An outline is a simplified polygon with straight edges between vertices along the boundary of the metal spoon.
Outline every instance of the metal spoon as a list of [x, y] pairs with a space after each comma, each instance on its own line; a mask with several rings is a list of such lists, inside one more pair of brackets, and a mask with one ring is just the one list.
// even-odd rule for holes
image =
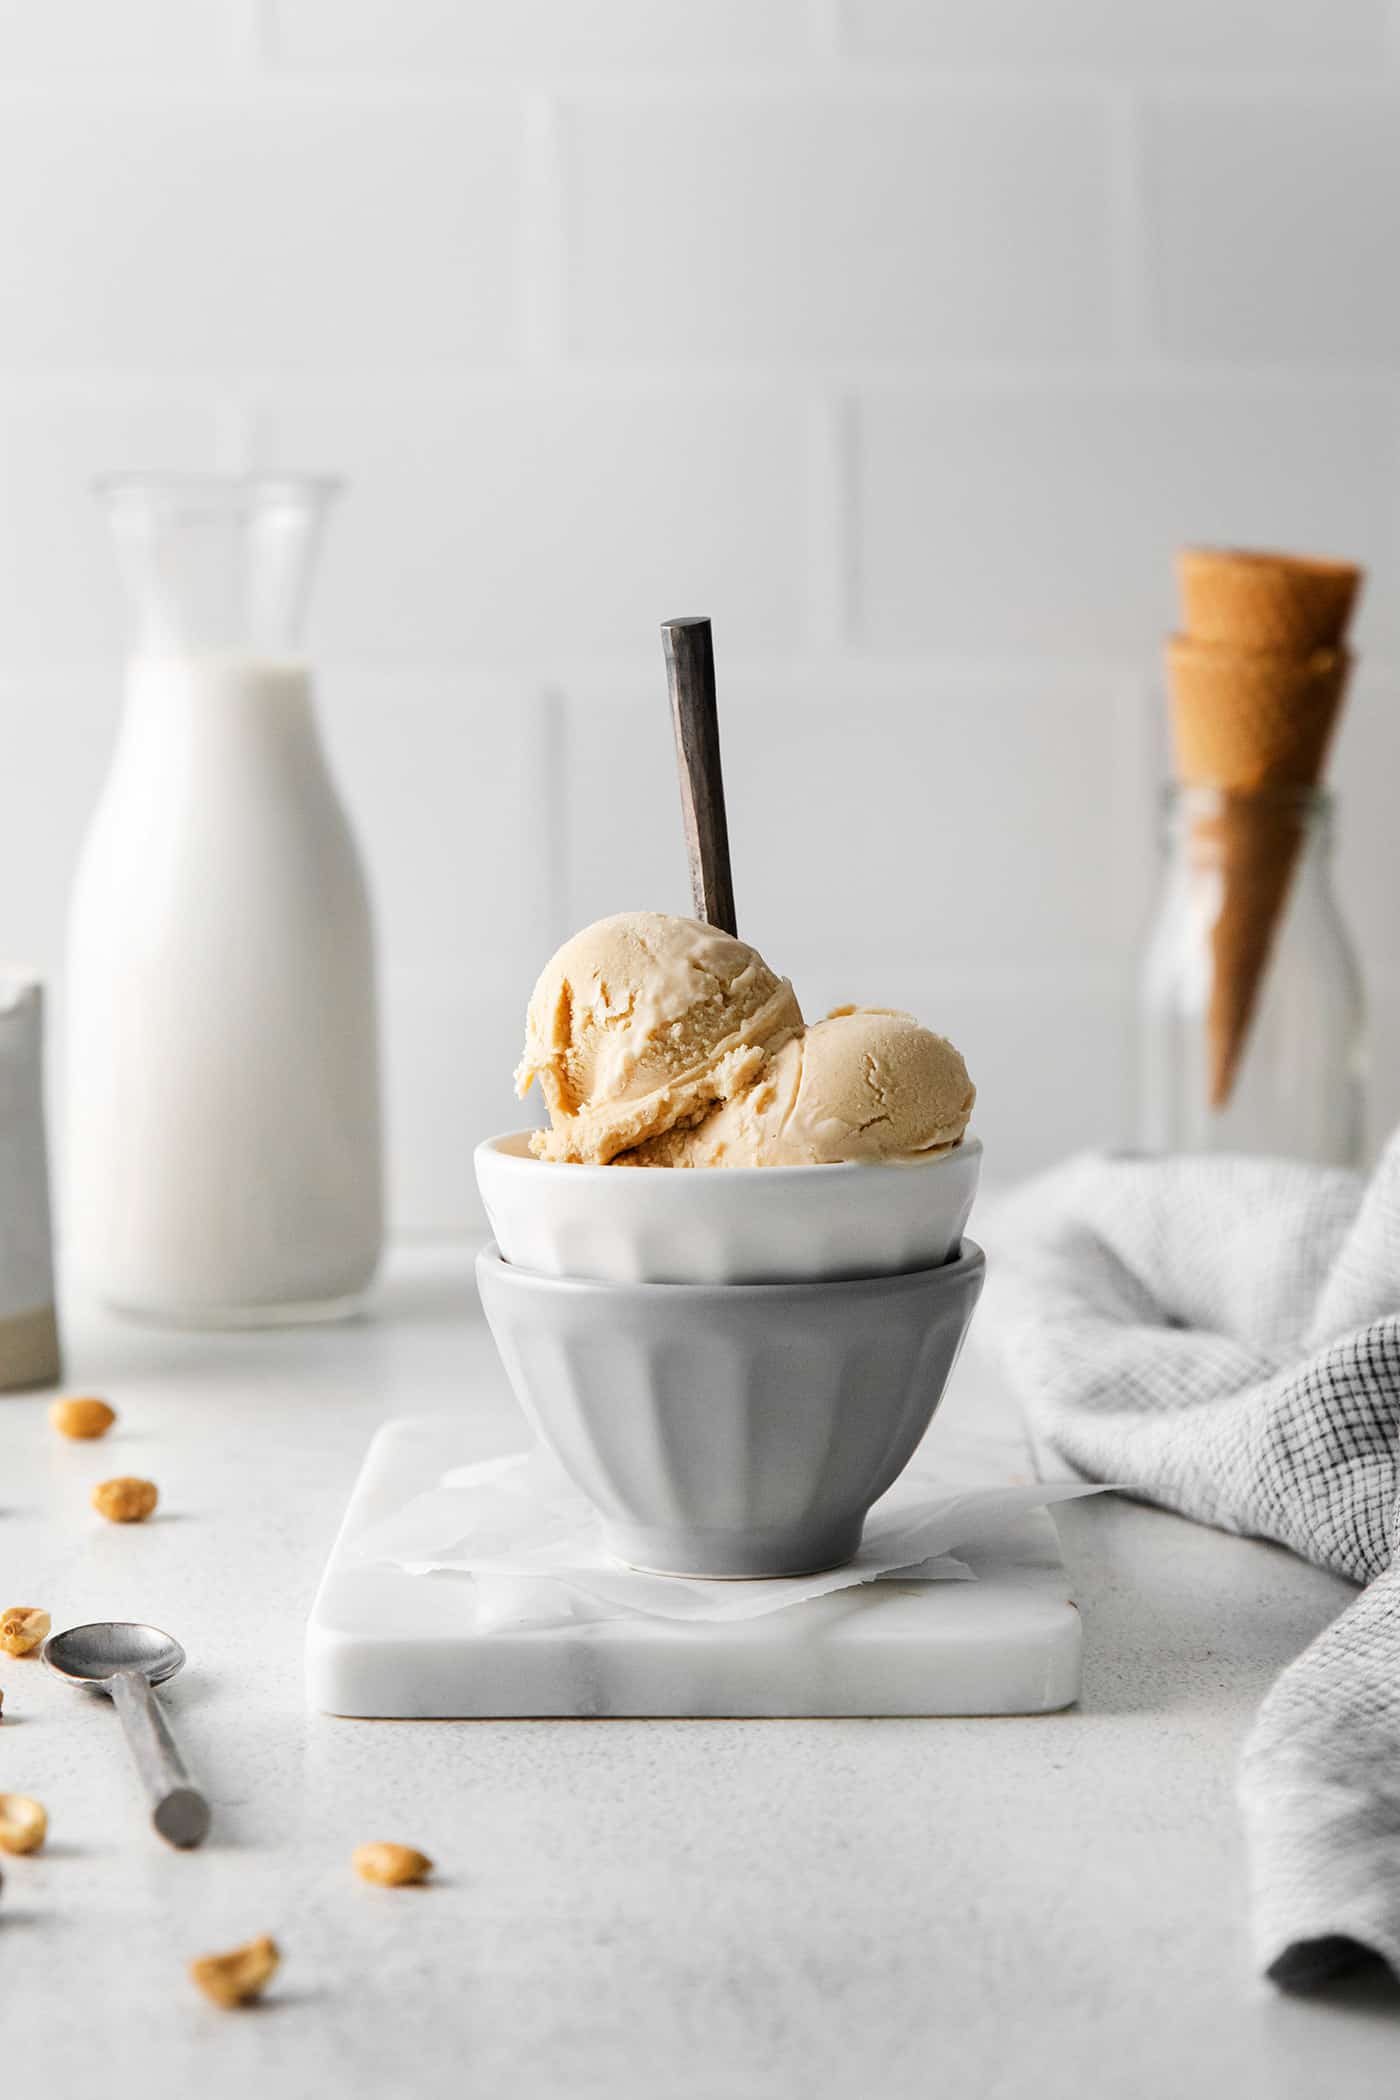
[[152, 1804], [152, 1819], [157, 1832], [175, 1847], [188, 1848], [200, 1844], [210, 1828], [209, 1802], [192, 1782], [151, 1687], [173, 1678], [187, 1661], [184, 1649], [174, 1638], [152, 1626], [131, 1622], [94, 1622], [49, 1636], [42, 1649], [43, 1660], [59, 1675], [110, 1695], [116, 1705], [136, 1767]]

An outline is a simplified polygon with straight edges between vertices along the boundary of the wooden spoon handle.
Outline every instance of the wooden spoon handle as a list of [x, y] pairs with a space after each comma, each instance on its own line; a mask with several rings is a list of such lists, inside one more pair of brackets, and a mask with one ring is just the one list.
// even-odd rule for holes
[[712, 631], [708, 617], [685, 617], [662, 623], [662, 633], [680, 775], [683, 813], [695, 916], [732, 935], [737, 933], [719, 740]]

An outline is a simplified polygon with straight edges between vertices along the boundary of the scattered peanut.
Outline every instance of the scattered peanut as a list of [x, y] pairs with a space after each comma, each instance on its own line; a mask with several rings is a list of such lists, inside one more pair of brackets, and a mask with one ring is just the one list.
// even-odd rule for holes
[[132, 1523], [145, 1520], [157, 1506], [158, 1492], [153, 1482], [132, 1476], [120, 1476], [100, 1483], [92, 1490], [92, 1505], [105, 1517], [115, 1523]]
[[0, 1647], [13, 1656], [26, 1655], [37, 1649], [51, 1631], [51, 1621], [49, 1613], [37, 1607], [11, 1607], [0, 1614]]
[[190, 1963], [190, 1975], [199, 1988], [215, 2003], [228, 2008], [249, 2004], [259, 1997], [279, 1965], [280, 1953], [274, 1941], [265, 1934], [226, 1954], [206, 1956]]
[[104, 1401], [95, 1397], [64, 1397], [55, 1401], [50, 1408], [49, 1419], [54, 1429], [72, 1439], [87, 1440], [99, 1438], [106, 1434], [116, 1420], [115, 1411]]
[[47, 1833], [48, 1821], [45, 1809], [38, 1801], [16, 1794], [0, 1793], [0, 1850], [12, 1854], [26, 1854], [41, 1848]]
[[366, 1880], [385, 1886], [397, 1886], [422, 1882], [432, 1870], [432, 1861], [422, 1852], [410, 1847], [386, 1841], [376, 1841], [357, 1846], [352, 1855], [352, 1862], [357, 1873]]
[[3, 1689], [0, 1689], [0, 1717], [3, 1717], [3, 1706], [4, 1698]]

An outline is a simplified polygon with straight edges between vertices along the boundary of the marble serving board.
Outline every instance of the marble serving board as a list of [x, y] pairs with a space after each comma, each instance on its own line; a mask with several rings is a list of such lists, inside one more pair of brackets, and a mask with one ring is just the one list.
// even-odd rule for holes
[[[1073, 1703], [1079, 1688], [1081, 1626], [1069, 1593], [1053, 1520], [1046, 1510], [1030, 1511], [956, 1547], [975, 1581], [885, 1580], [838, 1592], [747, 1623], [714, 1626], [633, 1620], [481, 1633], [474, 1628], [471, 1578], [454, 1574], [412, 1575], [358, 1558], [355, 1540], [453, 1468], [494, 1452], [458, 1417], [434, 1416], [392, 1419], [374, 1437], [316, 1598], [307, 1634], [307, 1693], [314, 1708], [346, 1717], [391, 1718], [976, 1715], [1049, 1712]], [[969, 1435], [939, 1418], [914, 1463], [946, 1489], [1032, 1479], [1029, 1457], [1019, 1437]]]

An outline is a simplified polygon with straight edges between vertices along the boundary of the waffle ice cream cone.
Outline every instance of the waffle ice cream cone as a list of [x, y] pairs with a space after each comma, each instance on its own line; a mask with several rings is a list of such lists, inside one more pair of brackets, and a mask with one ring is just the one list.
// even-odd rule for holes
[[1319, 781], [1350, 669], [1350, 658], [1340, 650], [1321, 650], [1301, 658], [1277, 651], [1257, 651], [1198, 641], [1194, 636], [1177, 635], [1168, 642], [1167, 663], [1172, 709], [1172, 731], [1178, 778], [1186, 785], [1209, 785], [1244, 792], [1277, 787], [1310, 787]]
[[1351, 661], [1342, 649], [1323, 649], [1298, 657], [1279, 650], [1249, 650], [1177, 635], [1168, 644], [1168, 671], [1177, 775], [1186, 786], [1218, 791], [1192, 822], [1192, 850], [1219, 875], [1219, 907], [1212, 931], [1211, 989], [1206, 1017], [1211, 1105], [1222, 1109], [1231, 1097], [1303, 837], [1303, 795], [1319, 782], [1343, 698]]
[[1191, 817], [1191, 850], [1197, 861], [1215, 873], [1221, 903], [1211, 931], [1212, 971], [1206, 1022], [1211, 1106], [1222, 1109], [1231, 1097], [1304, 837], [1307, 810], [1301, 791], [1245, 795], [1216, 792]]
[[1298, 657], [1340, 647], [1360, 589], [1362, 573], [1358, 566], [1345, 562], [1233, 549], [1185, 548], [1178, 554], [1177, 565], [1185, 631], [1196, 641], [1250, 650], [1287, 652]]

